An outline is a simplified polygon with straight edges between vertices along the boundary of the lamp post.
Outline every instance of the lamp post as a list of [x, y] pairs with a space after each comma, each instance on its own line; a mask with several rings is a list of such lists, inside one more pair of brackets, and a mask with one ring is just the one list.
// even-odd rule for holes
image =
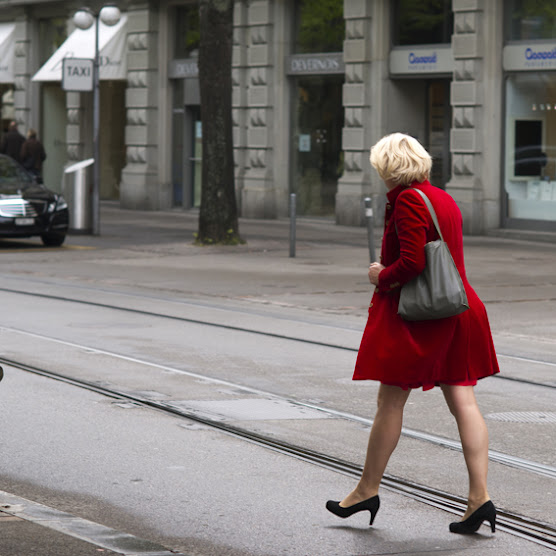
[[95, 39], [93, 73], [93, 156], [94, 160], [93, 173], [92, 212], [92, 231], [94, 235], [100, 235], [100, 144], [99, 140], [100, 118], [100, 66], [99, 43], [99, 20], [107, 26], [111, 26], [115, 25], [120, 21], [121, 13], [119, 9], [113, 5], [104, 5], [98, 13], [95, 13], [88, 8], [82, 8], [75, 13], [73, 19], [74, 23], [79, 29], [87, 30], [95, 23]]

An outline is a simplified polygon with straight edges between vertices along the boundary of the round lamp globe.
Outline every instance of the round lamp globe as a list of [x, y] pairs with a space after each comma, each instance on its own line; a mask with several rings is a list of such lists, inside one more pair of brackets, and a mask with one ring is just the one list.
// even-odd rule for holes
[[100, 12], [100, 18], [103, 23], [108, 26], [114, 26], [120, 21], [121, 17], [121, 13], [119, 9], [115, 6], [104, 6]]
[[85, 9], [81, 9], [74, 14], [73, 21], [76, 26], [77, 27], [82, 30], [87, 30], [93, 25], [94, 21], [94, 16], [89, 10]]

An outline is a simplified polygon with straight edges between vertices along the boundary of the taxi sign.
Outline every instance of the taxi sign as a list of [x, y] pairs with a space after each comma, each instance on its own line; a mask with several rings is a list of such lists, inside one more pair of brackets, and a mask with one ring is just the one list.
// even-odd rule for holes
[[62, 88], [67, 91], [93, 91], [93, 70], [94, 62], [92, 59], [78, 58], [64, 58], [63, 61], [62, 84]]

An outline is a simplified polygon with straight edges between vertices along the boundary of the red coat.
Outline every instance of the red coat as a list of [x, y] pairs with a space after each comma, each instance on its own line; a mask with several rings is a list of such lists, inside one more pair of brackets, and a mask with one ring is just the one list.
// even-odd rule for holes
[[424, 245], [439, 238], [426, 206], [419, 194], [406, 191], [408, 186], [399, 186], [388, 192], [381, 256], [381, 262], [386, 268], [379, 273], [379, 285], [375, 290], [369, 309], [369, 317], [360, 345], [353, 380], [371, 379], [405, 388], [422, 387], [426, 390], [442, 382], [472, 384], [476, 380], [499, 372], [487, 315], [483, 304], [469, 284], [465, 272], [463, 252], [462, 219], [459, 209], [449, 194], [425, 181], [410, 186], [422, 190], [429, 198], [436, 212], [443, 235], [464, 283], [470, 308], [459, 315], [443, 319], [414, 322], [405, 321], [397, 313], [400, 287], [420, 273], [425, 265]]

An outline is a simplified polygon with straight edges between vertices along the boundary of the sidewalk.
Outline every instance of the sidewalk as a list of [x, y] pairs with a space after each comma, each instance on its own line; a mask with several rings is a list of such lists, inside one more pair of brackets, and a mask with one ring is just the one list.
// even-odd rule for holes
[[[106, 556], [178, 556], [176, 552], [171, 552], [162, 546], [137, 538], [47, 507], [0, 491], [0, 556], [97, 556], [101, 555]], [[108, 548], [114, 548], [115, 552]]]
[[[96, 237], [89, 235], [69, 234], [70, 241], [82, 239], [88, 243], [92, 240], [100, 240], [108, 234], [127, 240], [142, 241], [149, 237], [153, 239], [157, 236], [193, 242], [193, 235], [197, 230], [199, 211], [195, 209], [184, 211], [180, 209], [174, 209], [163, 211], [144, 211], [120, 209], [118, 202], [106, 201], [101, 204], [101, 235]], [[367, 247], [367, 227], [337, 226], [333, 219], [313, 217], [298, 217], [296, 220], [297, 242], [316, 241], [333, 244], [344, 243]], [[552, 232], [499, 228], [491, 230], [484, 236], [465, 236], [466, 243], [474, 244], [478, 241], [485, 240], [489, 242], [517, 242], [521, 245], [532, 243], [539, 245], [545, 245], [548, 250], [556, 251], [556, 232]], [[264, 220], [239, 218], [240, 235], [246, 240], [263, 239], [286, 241], [289, 246], [290, 218], [285, 218]], [[379, 248], [382, 229], [375, 228], [375, 243]], [[174, 233], [181, 230], [183, 234], [178, 236]], [[128, 233], [133, 229], [133, 234]]]

